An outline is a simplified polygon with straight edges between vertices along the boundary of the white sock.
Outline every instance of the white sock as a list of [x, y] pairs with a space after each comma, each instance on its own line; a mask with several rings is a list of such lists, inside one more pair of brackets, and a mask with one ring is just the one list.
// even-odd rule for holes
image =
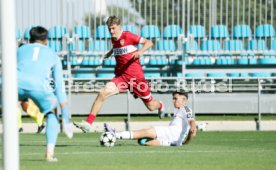
[[125, 131], [121, 132], [116, 132], [115, 136], [116, 136], [117, 139], [133, 139], [133, 132], [131, 131]]
[[47, 144], [47, 153], [52, 153], [53, 154], [54, 153], [55, 145], [53, 144]]

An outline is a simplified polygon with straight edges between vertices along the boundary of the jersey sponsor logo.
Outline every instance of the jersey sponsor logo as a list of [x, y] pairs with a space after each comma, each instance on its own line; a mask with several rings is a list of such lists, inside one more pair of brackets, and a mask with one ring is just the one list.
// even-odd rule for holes
[[123, 47], [125, 40], [123, 39], [120, 40], [120, 45], [122, 45]]
[[115, 48], [114, 47], [113, 52], [115, 56], [127, 54], [133, 52], [137, 50], [138, 49], [134, 46], [132, 45], [128, 45], [130, 46], [127, 46], [119, 48]]

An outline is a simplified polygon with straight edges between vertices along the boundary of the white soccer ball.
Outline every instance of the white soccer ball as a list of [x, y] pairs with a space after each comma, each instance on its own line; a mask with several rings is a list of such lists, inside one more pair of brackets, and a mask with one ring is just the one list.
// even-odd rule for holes
[[105, 132], [101, 134], [100, 139], [100, 143], [102, 146], [109, 147], [113, 147], [115, 145], [116, 139], [116, 138], [112, 133], [108, 132]]
[[201, 131], [205, 131], [206, 129], [206, 127], [208, 123], [199, 123], [201, 124], [197, 124], [196, 128], [197, 126], [197, 130]]

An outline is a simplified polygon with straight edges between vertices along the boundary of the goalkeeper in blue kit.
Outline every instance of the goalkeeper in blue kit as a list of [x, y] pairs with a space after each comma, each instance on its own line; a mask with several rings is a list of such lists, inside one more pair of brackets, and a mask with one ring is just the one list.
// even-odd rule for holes
[[[46, 141], [47, 147], [45, 156], [47, 161], [56, 163], [57, 159], [54, 155], [54, 151], [58, 136], [59, 128], [59, 121], [58, 116], [55, 110], [58, 104], [59, 104], [61, 108], [62, 120], [64, 131], [68, 138], [72, 138], [73, 134], [72, 126], [70, 120], [68, 107], [67, 102], [67, 98], [63, 84], [62, 65], [60, 59], [54, 51], [47, 47], [48, 39], [47, 40], [48, 33], [47, 29], [39, 26], [33, 27], [30, 31], [30, 44], [27, 44], [20, 47], [17, 52], [17, 63], [18, 85], [18, 90], [19, 102], [25, 101], [28, 99], [32, 99], [39, 109], [45, 116], [47, 118], [46, 125]], [[50, 80], [53, 80], [55, 85], [54, 90], [50, 85]]]

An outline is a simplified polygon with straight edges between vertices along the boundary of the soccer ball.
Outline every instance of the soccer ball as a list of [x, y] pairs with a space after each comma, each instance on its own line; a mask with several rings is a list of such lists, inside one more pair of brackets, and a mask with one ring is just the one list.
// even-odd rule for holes
[[101, 134], [100, 139], [100, 143], [102, 146], [109, 147], [113, 147], [115, 145], [116, 139], [116, 138], [112, 133], [108, 132], [105, 132]]
[[197, 124], [196, 128], [197, 126], [197, 130], [201, 131], [205, 131], [208, 124], [209, 123], [199, 123], [201, 124]]

